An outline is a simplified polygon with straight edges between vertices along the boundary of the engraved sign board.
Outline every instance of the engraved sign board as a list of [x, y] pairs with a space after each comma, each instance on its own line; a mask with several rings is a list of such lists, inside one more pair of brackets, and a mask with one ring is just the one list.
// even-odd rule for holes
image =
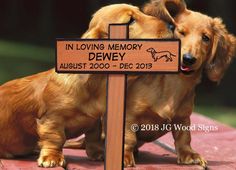
[[57, 40], [57, 72], [101, 72], [117, 73], [144, 72], [178, 72], [179, 47], [180, 43], [176, 40], [157, 40], [153, 39], [139, 40], [115, 40], [111, 39], [107, 40], [82, 40]]
[[105, 115], [106, 123], [106, 138], [105, 161], [105, 170], [119, 170], [123, 169], [124, 131], [125, 100], [126, 78], [125, 74], [130, 73], [158, 73], [162, 72], [171, 73], [176, 73], [179, 71], [180, 41], [176, 40], [150, 39], [127, 39], [128, 35], [128, 25], [120, 24], [111, 24], [109, 27], [109, 39], [91, 40], [93, 39], [58, 39], [56, 45], [56, 71], [59, 73], [108, 73], [107, 96], [107, 110]]

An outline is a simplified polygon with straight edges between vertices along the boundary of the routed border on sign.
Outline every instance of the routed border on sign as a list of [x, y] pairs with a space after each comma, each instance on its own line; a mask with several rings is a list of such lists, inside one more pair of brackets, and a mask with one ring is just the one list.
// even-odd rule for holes
[[[179, 72], [180, 60], [180, 48], [181, 44], [179, 39], [126, 39], [128, 40], [120, 39], [57, 39], [56, 46], [56, 72], [61, 73], [107, 73], [118, 73], [116, 74], [125, 73], [175, 73]], [[67, 47], [69, 43], [70, 47]]]

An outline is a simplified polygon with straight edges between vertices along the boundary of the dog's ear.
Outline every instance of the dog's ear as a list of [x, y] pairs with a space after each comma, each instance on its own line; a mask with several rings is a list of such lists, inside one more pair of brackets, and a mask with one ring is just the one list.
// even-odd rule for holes
[[100, 36], [99, 29], [97, 28], [92, 28], [88, 30], [82, 35], [82, 38], [89, 39], [95, 38], [96, 39], [100, 38]]
[[90, 24], [89, 28], [82, 36], [82, 38], [87, 39], [95, 39], [104, 38], [108, 38], [108, 31], [104, 32], [106, 31], [103, 31], [99, 25], [95, 25], [95, 26]]
[[225, 26], [220, 18], [214, 18], [213, 21], [212, 25], [214, 33], [214, 35], [212, 45], [211, 54], [209, 58], [208, 62], [206, 66], [206, 70], [208, 77], [211, 81], [217, 82], [221, 82], [220, 81], [224, 75], [225, 72], [232, 60], [235, 55], [236, 51], [236, 37], [228, 33], [228, 32], [225, 27]]
[[144, 5], [143, 9], [144, 13], [149, 15], [157, 17], [169, 23], [175, 23], [174, 19], [180, 14], [187, 11], [186, 6], [186, 4], [184, 0], [151, 0], [151, 1]]
[[140, 14], [142, 14], [138, 7], [133, 6], [125, 4], [113, 4], [115, 5], [111, 5], [103, 7], [94, 14], [91, 20], [89, 25], [89, 29], [82, 35], [82, 38], [95, 38], [93, 39], [102, 38], [108, 38], [108, 30], [109, 24], [115, 23], [122, 24], [120, 23], [128, 24], [135, 21], [135, 19], [140, 17]]

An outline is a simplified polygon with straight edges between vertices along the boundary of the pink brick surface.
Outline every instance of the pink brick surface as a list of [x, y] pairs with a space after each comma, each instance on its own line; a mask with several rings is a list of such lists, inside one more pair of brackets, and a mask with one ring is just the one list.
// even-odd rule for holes
[[[219, 130], [207, 133], [200, 131], [192, 131], [192, 147], [208, 160], [208, 164], [210, 169], [215, 170], [236, 170], [236, 131], [235, 129], [214, 121], [203, 116], [195, 114], [193, 114], [192, 118], [192, 124], [203, 124], [207, 126], [212, 125], [217, 126]], [[139, 156], [136, 162], [137, 163], [136, 168], [127, 168], [127, 170], [194, 170], [203, 169], [199, 166], [181, 166], [176, 164], [176, 155], [172, 152], [165, 148], [153, 143], [148, 143], [141, 147], [140, 151]], [[78, 150], [64, 149], [64, 153], [66, 157], [68, 163], [66, 169], [71, 170], [84, 170], [88, 169], [95, 170], [104, 170], [103, 162], [96, 162], [88, 160], [84, 150]], [[0, 159], [0, 170], [49, 170], [49, 169], [41, 168], [37, 167], [37, 162], [36, 164], [37, 155], [29, 158], [23, 158], [15, 160], [10, 160]], [[173, 150], [173, 139], [170, 133], [159, 139], [160, 142], [165, 144], [168, 147]], [[49, 168], [52, 170], [63, 170], [63, 168]]]
[[[194, 149], [204, 157], [208, 162], [208, 167], [213, 170], [236, 170], [236, 129], [212, 120], [204, 116], [196, 114], [193, 114], [191, 118], [192, 122], [192, 124], [203, 124], [206, 126], [213, 125], [218, 127], [218, 131], [213, 131], [208, 133], [200, 131], [192, 131], [192, 148]], [[163, 143], [164, 143], [168, 145], [172, 148], [174, 148], [173, 142], [174, 142], [172, 137], [170, 133], [158, 139]]]

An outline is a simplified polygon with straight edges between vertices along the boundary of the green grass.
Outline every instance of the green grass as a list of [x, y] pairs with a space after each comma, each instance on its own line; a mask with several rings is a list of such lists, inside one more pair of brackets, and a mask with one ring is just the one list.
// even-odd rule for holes
[[0, 57], [5, 57], [23, 60], [27, 60], [28, 59], [36, 61], [45, 62], [49, 62], [54, 61], [55, 56], [54, 49], [50, 48], [41, 47], [33, 45], [20, 43], [12, 42], [1, 40], [0, 41]]
[[216, 120], [225, 124], [227, 124], [231, 126], [236, 127], [236, 108], [225, 107], [221, 106], [206, 106], [200, 105], [195, 107], [195, 112], [200, 113], [206, 116]]
[[41, 47], [29, 44], [20, 43], [1, 40], [0, 41], [0, 84], [13, 79], [37, 73], [38, 72], [44, 71], [54, 67], [55, 55], [55, 51], [53, 48], [49, 48]]

